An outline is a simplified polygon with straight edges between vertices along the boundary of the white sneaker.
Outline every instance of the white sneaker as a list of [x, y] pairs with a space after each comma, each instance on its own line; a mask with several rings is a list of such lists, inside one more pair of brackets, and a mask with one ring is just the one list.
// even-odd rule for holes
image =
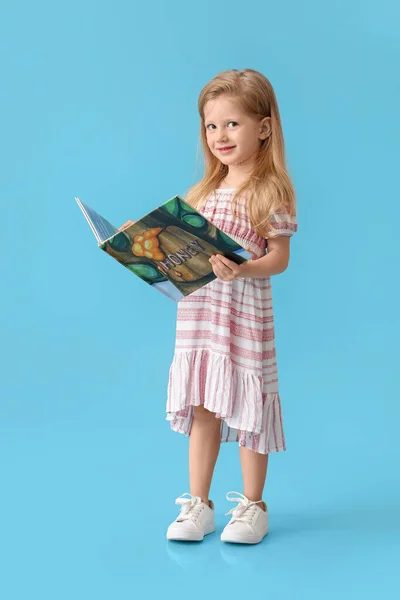
[[176, 499], [175, 503], [181, 506], [180, 513], [176, 520], [172, 522], [167, 531], [167, 539], [171, 540], [188, 541], [199, 541], [203, 540], [204, 536], [215, 531], [214, 512], [214, 505], [210, 501], [210, 506], [201, 501], [201, 497], [192, 496], [187, 493]]
[[234, 543], [255, 544], [261, 542], [264, 537], [268, 532], [268, 516], [267, 507], [264, 502], [265, 512], [256, 502], [252, 502], [243, 495], [236, 492], [229, 492], [226, 497], [228, 501], [234, 502], [238, 502], [237, 506], [229, 511], [227, 515], [232, 514], [232, 518], [223, 531], [221, 535], [221, 541]]

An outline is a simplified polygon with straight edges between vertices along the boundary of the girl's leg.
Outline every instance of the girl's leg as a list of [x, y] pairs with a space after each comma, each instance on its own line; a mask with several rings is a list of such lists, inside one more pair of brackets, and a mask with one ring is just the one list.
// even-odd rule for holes
[[[261, 501], [266, 478], [269, 454], [261, 454], [244, 447], [240, 447], [240, 457], [244, 488], [244, 495], [251, 501], [256, 502]], [[259, 503], [260, 507], [264, 509], [264, 505]]]
[[199, 496], [205, 504], [209, 503], [209, 494], [212, 478], [220, 447], [220, 432], [221, 422], [214, 414], [207, 410], [202, 406], [195, 406], [194, 413], [189, 442], [189, 459], [190, 493], [194, 496]]

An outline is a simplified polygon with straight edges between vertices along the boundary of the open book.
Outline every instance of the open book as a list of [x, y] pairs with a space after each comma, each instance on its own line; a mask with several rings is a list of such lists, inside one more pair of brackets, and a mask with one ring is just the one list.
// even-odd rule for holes
[[97, 240], [99, 247], [143, 280], [173, 300], [178, 301], [192, 293], [216, 278], [209, 261], [210, 255], [220, 253], [239, 265], [251, 257], [250, 253], [209, 221], [199, 212], [184, 202], [179, 196], [175, 196], [123, 230], [119, 230], [76, 197], [76, 200], [87, 220]]

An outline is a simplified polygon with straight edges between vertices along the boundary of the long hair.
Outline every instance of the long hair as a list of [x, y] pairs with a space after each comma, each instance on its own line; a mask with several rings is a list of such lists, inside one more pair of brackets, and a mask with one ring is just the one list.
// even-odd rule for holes
[[198, 109], [200, 116], [200, 136], [204, 157], [204, 173], [201, 181], [189, 189], [185, 201], [196, 209], [203, 207], [210, 195], [216, 190], [228, 173], [228, 167], [215, 157], [208, 147], [204, 119], [204, 109], [208, 101], [213, 100], [224, 94], [236, 100], [240, 108], [249, 116], [260, 118], [271, 117], [271, 133], [267, 139], [260, 141], [260, 148], [255, 160], [254, 168], [247, 181], [238, 188], [232, 200], [232, 210], [236, 211], [237, 200], [241, 195], [245, 198], [249, 217], [253, 227], [259, 235], [265, 236], [274, 228], [269, 222], [270, 216], [276, 212], [287, 212], [293, 217], [296, 213], [296, 201], [294, 188], [286, 168], [283, 132], [277, 101], [272, 85], [264, 75], [252, 69], [237, 70], [237, 69], [220, 72], [201, 90], [198, 101]]

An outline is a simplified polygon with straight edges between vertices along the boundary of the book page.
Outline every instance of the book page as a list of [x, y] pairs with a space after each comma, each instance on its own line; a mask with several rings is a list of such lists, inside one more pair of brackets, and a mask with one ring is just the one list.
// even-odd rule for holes
[[99, 244], [104, 242], [117, 233], [118, 233], [118, 229], [101, 216], [88, 206], [79, 200], [79, 198], [75, 198], [84, 215], [90, 226]]

